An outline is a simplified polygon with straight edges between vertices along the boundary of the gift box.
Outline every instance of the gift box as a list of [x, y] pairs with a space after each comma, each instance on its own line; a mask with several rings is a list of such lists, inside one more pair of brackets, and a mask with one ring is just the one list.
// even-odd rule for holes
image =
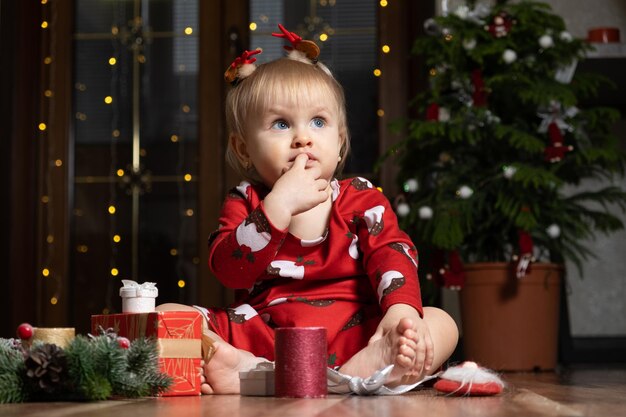
[[200, 395], [200, 378], [199, 369], [201, 365], [202, 316], [199, 312], [187, 311], [166, 311], [161, 312], [112, 314], [108, 315], [92, 315], [91, 320], [92, 334], [97, 334], [100, 325], [105, 329], [111, 328], [120, 336], [126, 337], [131, 340], [143, 337], [152, 337], [156, 339], [159, 353], [159, 364], [162, 372], [166, 373], [174, 379], [172, 386], [163, 396], [172, 396]]

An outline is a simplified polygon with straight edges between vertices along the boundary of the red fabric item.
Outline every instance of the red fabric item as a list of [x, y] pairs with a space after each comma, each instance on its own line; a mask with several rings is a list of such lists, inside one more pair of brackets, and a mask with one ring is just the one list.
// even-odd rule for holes
[[449, 252], [448, 257], [448, 262], [449, 266], [448, 270], [444, 276], [444, 287], [454, 289], [460, 290], [464, 285], [465, 281], [465, 277], [464, 268], [460, 255], [458, 251], [454, 250]]
[[443, 379], [440, 379], [435, 383], [434, 388], [438, 391], [449, 394], [460, 396], [466, 395], [471, 396], [483, 396], [496, 395], [502, 392], [503, 389], [501, 385], [493, 382], [483, 383], [468, 383], [462, 384], [461, 382]]
[[439, 107], [437, 103], [431, 103], [428, 107], [426, 111], [426, 120], [431, 121], [438, 121], [439, 119]]
[[531, 265], [533, 261], [533, 243], [531, 235], [527, 232], [520, 229], [518, 232], [518, 237], [519, 255], [516, 260], [515, 269], [515, 273], [518, 278], [522, 278], [530, 273]]
[[234, 346], [270, 360], [274, 359], [274, 327], [327, 327], [329, 364], [340, 365], [365, 346], [386, 310], [393, 304], [401, 303], [413, 306], [422, 315], [422, 308], [417, 273], [416, 249], [407, 235], [399, 229], [394, 211], [385, 196], [363, 178], [332, 180], [333, 202], [327, 233], [315, 241], [304, 241], [271, 225], [264, 212], [263, 199], [269, 190], [245, 182], [232, 191], [225, 201], [219, 222], [220, 228], [210, 236], [209, 264], [216, 277], [227, 287], [237, 289], [237, 301], [227, 309], [209, 309], [209, 320], [215, 332]]
[[472, 71], [471, 78], [474, 89], [472, 97], [474, 107], [483, 107], [487, 106], [487, 92], [485, 88], [484, 81], [482, 77], [482, 73], [480, 69], [476, 69]]
[[518, 230], [518, 239], [520, 253], [521, 255], [532, 254], [533, 252], [533, 241], [531, 235], [527, 232], [523, 230]]

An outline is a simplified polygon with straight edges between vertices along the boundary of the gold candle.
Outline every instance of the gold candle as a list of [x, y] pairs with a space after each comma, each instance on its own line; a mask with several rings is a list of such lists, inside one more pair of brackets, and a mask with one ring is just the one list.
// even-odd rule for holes
[[60, 347], [63, 348], [67, 347], [71, 341], [75, 336], [75, 328], [45, 328], [35, 327], [34, 332], [33, 341], [41, 341], [46, 343], [55, 344]]

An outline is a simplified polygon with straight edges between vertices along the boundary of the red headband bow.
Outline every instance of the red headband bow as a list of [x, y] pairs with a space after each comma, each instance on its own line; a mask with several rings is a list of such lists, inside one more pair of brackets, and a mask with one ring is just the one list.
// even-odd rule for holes
[[272, 37], [273, 36], [286, 39], [290, 42], [292, 46], [283, 46], [286, 50], [290, 51], [295, 49], [305, 54], [307, 58], [315, 62], [320, 53], [320, 49], [315, 42], [308, 40], [304, 40], [298, 35], [293, 32], [288, 31], [282, 24], [278, 24], [278, 28], [280, 29], [282, 33], [272, 33]]

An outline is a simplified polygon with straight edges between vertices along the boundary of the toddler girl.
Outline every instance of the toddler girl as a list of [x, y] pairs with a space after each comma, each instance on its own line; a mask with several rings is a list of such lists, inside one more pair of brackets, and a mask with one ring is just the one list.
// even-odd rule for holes
[[[316, 46], [281, 28], [294, 49], [288, 57], [253, 67], [257, 51], [243, 54], [227, 71], [227, 77], [234, 85], [226, 98], [226, 116], [229, 132], [227, 161], [246, 179], [226, 197], [219, 221], [219, 228], [209, 238], [209, 262], [212, 271], [225, 286], [236, 289], [236, 302], [228, 308], [199, 308], [207, 318], [204, 333], [213, 340], [214, 354], [204, 365], [203, 393], [239, 393], [238, 371], [251, 369], [261, 361], [274, 360], [274, 328], [296, 326], [326, 327], [328, 337], [328, 365], [345, 374], [366, 377], [389, 364], [395, 365], [387, 385], [410, 384], [437, 370], [455, 349], [458, 333], [453, 320], [442, 310], [422, 306], [417, 275], [417, 252], [409, 237], [399, 229], [395, 214], [384, 195], [364, 178], [335, 179], [350, 151], [343, 89], [325, 66], [317, 61]], [[158, 310], [176, 310], [194, 308], [167, 303]]]

